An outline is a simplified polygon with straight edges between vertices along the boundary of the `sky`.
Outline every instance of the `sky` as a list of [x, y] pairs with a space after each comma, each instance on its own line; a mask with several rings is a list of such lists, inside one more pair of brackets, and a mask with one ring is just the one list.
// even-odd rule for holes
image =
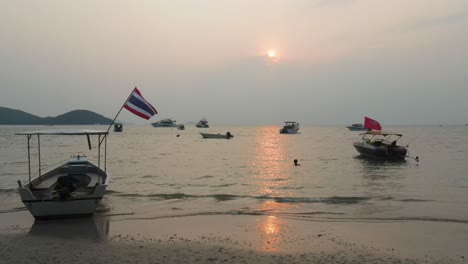
[[468, 124], [468, 6], [467, 0], [229, 0], [127, 0], [44, 0], [40, 1], [0, 0], [0, 106], [18, 109], [41, 116], [56, 116], [75, 109], [88, 109], [112, 119], [135, 86], [160, 113], [147, 121], [123, 110], [118, 120], [145, 125], [167, 117], [181, 122], [197, 121], [205, 117], [213, 125], [281, 125], [285, 121], [293, 120], [305, 125], [331, 125], [363, 122], [365, 115], [375, 119], [383, 125]]

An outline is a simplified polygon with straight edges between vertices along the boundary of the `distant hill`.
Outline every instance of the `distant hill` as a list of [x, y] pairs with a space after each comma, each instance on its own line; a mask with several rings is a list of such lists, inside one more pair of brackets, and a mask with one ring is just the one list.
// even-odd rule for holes
[[0, 125], [89, 125], [100, 124], [105, 125], [111, 124], [112, 120], [96, 113], [91, 111], [85, 110], [76, 110], [65, 113], [56, 117], [46, 117], [44, 118], [33, 115], [20, 110], [10, 109], [11, 108], [0, 107]]

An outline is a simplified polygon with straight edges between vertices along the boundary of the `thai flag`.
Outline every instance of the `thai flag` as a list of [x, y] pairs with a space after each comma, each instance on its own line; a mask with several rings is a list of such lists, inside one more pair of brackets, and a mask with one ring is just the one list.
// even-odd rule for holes
[[130, 96], [124, 106], [127, 110], [140, 117], [149, 120], [153, 115], [157, 114], [157, 110], [148, 102], [144, 99], [139, 90], [135, 87], [135, 88]]
[[382, 129], [380, 123], [377, 121], [373, 119], [369, 118], [366, 116], [365, 115], [364, 127], [370, 129], [374, 130], [378, 130], [380, 131]]

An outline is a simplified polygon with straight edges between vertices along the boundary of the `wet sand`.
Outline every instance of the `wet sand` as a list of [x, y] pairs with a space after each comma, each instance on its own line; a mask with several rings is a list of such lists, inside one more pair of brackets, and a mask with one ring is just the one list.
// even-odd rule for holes
[[115, 216], [34, 222], [27, 212], [0, 214], [0, 247], [1, 263], [197, 263], [467, 263], [467, 245], [468, 229], [465, 224], [429, 222], [396, 221], [388, 222], [338, 222], [306, 221], [269, 216], [221, 215], [193, 216], [147, 219], [138, 219], [134, 216]]

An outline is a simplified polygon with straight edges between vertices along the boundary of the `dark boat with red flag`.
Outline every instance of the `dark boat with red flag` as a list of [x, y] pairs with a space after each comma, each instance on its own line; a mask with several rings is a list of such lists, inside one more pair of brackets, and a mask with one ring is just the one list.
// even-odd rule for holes
[[362, 156], [378, 159], [398, 160], [402, 160], [406, 158], [407, 152], [407, 148], [403, 146], [398, 145], [398, 141], [402, 136], [402, 134], [389, 132], [377, 131], [368, 131], [359, 135], [363, 138], [359, 141], [352, 144]]

